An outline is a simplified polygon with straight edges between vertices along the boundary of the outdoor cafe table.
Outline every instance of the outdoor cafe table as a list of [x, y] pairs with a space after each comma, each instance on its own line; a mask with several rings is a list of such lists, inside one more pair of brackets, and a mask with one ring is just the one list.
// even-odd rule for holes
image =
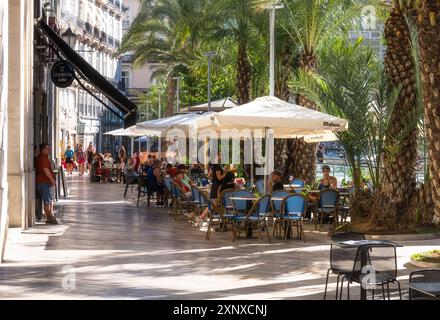
[[[361, 250], [361, 270], [367, 265], [368, 257], [368, 252], [369, 246], [380, 245], [393, 245], [397, 247], [403, 247], [403, 246], [394, 242], [386, 240], [359, 240], [357, 241], [349, 241], [335, 242], [333, 243], [342, 249], [354, 249]], [[366, 300], [367, 296], [367, 290], [360, 284], [360, 300]]]
[[406, 285], [410, 288], [410, 289], [415, 290], [425, 295], [437, 299], [435, 300], [440, 300], [440, 282], [418, 282], [416, 283], [410, 283]]

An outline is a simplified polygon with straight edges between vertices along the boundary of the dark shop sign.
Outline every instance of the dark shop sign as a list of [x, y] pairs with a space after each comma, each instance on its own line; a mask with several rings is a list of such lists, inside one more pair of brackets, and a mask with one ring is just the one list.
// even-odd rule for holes
[[70, 86], [73, 82], [75, 78], [75, 74], [73, 66], [71, 64], [64, 60], [58, 60], [53, 66], [51, 70], [51, 78], [54, 84], [58, 87], [62, 88], [66, 88]]

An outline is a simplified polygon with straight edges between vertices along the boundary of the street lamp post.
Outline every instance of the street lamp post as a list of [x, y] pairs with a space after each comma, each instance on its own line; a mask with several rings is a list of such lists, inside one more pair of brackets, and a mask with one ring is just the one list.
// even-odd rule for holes
[[177, 113], [181, 112], [180, 111], [180, 83], [181, 77], [175, 77], [172, 79], [176, 80], [177, 84]]
[[211, 110], [211, 76], [212, 58], [217, 54], [214, 52], [208, 52], [203, 54], [208, 57], [208, 112], [212, 111]]
[[161, 119], [161, 93], [159, 90], [158, 109], [159, 109], [158, 112], [158, 118]]
[[273, 6], [269, 7], [270, 13], [270, 96], [275, 96], [275, 26], [276, 14], [276, 10], [284, 8], [284, 4], [274, 4]]

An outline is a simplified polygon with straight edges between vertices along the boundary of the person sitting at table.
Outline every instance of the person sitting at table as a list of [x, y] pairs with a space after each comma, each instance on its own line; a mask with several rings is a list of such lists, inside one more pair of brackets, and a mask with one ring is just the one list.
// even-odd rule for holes
[[132, 159], [134, 160], [134, 170], [137, 172], [139, 169], [139, 165], [140, 167], [141, 160], [139, 156], [139, 154], [140, 153], [136, 152], [132, 155]]
[[154, 163], [151, 157], [149, 157], [147, 162], [141, 166], [140, 165], [140, 170], [143, 175], [146, 175], [149, 169], [151, 169], [153, 167]]
[[282, 182], [282, 176], [281, 172], [277, 171], [273, 171], [275, 172], [272, 172], [271, 177], [268, 181], [267, 187], [268, 193], [272, 193], [275, 192], [273, 191], [284, 190], [284, 186]]
[[[337, 178], [333, 176], [329, 176], [331, 171], [329, 166], [326, 165], [322, 167], [323, 177], [319, 182], [318, 190], [320, 191], [322, 190], [329, 189], [334, 188], [332, 189], [337, 189]], [[309, 195], [309, 201], [315, 203], [318, 201], [318, 196], [313, 195]]]
[[218, 154], [217, 157], [217, 163], [211, 164], [210, 163], [208, 174], [208, 179], [212, 179], [212, 184], [211, 188], [210, 197], [211, 199], [216, 200], [218, 196], [218, 191], [222, 182], [222, 181], [226, 176], [222, 167], [218, 164], [220, 159], [220, 154]]
[[178, 169], [175, 167], [170, 163], [169, 162], [166, 166], [166, 176], [167, 174], [170, 178], [174, 179], [176, 176], [178, 172]]
[[236, 188], [235, 179], [235, 174], [237, 170], [233, 165], [228, 166], [230, 167], [225, 168], [225, 176], [222, 180], [219, 188], [218, 191], [217, 200], [218, 198], [221, 202], [220, 195], [223, 190], [230, 189], [234, 189]]
[[159, 161], [153, 162], [153, 159], [151, 158], [152, 165], [148, 168], [146, 173], [147, 175], [147, 190], [150, 192], [156, 192], [157, 198], [156, 196], [157, 200], [156, 205], [159, 206], [164, 204], [162, 197], [164, 193], [164, 185], [161, 176], [161, 169], [160, 171], [161, 164]]
[[176, 177], [174, 178], [174, 182], [178, 185], [184, 193], [186, 197], [190, 199], [192, 197], [191, 186], [188, 182], [185, 177], [186, 173], [186, 170], [184, 169], [178, 169], [178, 171]]
[[320, 183], [318, 187], [318, 190], [321, 190], [333, 188], [336, 189], [337, 187], [337, 178], [333, 176], [329, 176], [331, 171], [329, 166], [326, 165], [322, 167], [323, 177], [320, 181]]

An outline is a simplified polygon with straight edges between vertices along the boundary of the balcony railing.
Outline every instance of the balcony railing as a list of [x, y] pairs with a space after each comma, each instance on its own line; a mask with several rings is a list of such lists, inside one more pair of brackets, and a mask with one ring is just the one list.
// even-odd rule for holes
[[123, 20], [122, 22], [122, 26], [123, 30], [127, 30], [130, 29], [130, 21], [128, 20]]
[[101, 33], [100, 41], [105, 44], [107, 44], [107, 38], [108, 40], [107, 35], [103, 30]]
[[90, 35], [91, 36], [93, 36], [93, 29], [90, 23], [88, 22], [86, 22], [85, 25], [85, 29], [86, 33]]
[[77, 21], [77, 25], [80, 30], [84, 30], [85, 25], [84, 21], [78, 18]]
[[96, 27], [93, 28], [94, 32], [94, 36], [96, 39], [100, 39], [100, 30]]
[[109, 46], [114, 47], [114, 38], [112, 36], [108, 36], [108, 42]]

